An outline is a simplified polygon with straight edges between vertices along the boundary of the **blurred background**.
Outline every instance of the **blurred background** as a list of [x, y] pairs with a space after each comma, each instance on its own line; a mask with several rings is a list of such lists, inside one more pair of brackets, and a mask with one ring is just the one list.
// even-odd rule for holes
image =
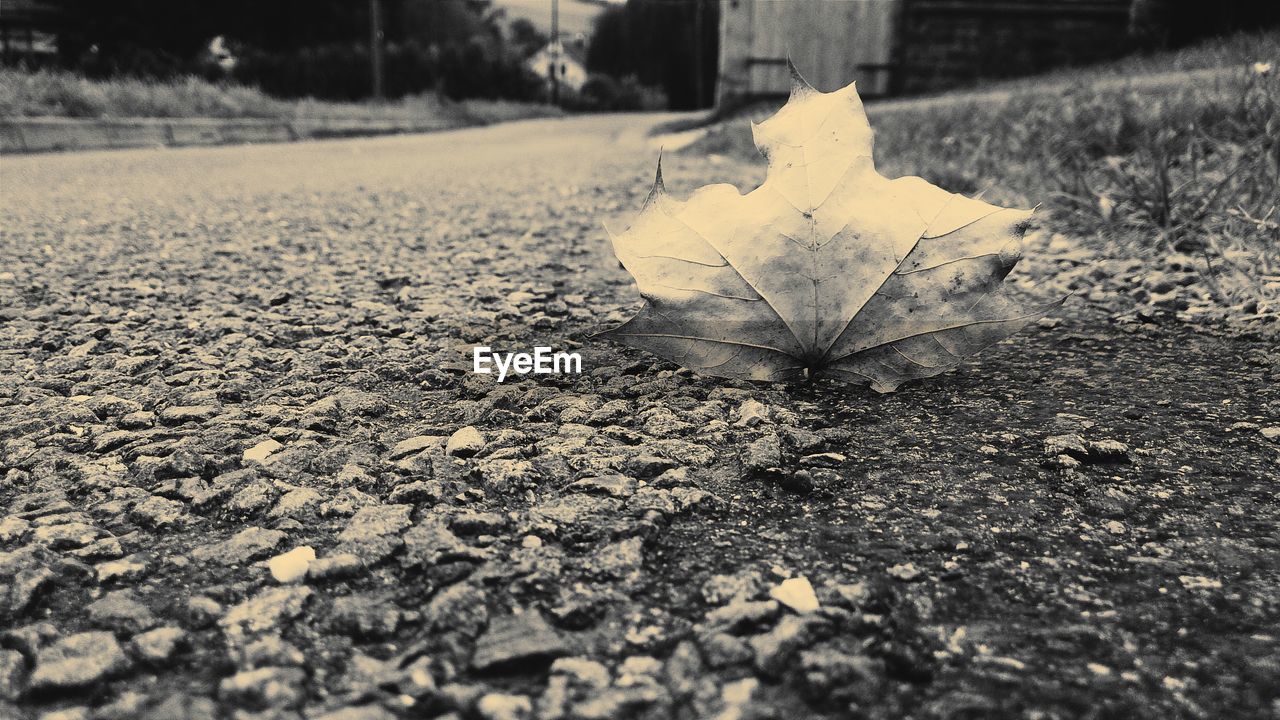
[[[168, 82], [180, 79], [194, 95], [198, 83], [236, 90], [245, 115], [259, 114], [249, 91], [270, 98], [348, 102], [429, 96], [455, 101], [477, 99], [557, 106], [569, 111], [687, 110], [730, 107], [787, 91], [786, 59], [790, 57], [820, 89], [832, 89], [856, 78], [864, 95], [902, 95], [950, 89], [993, 78], [1031, 74], [1143, 52], [1180, 47], [1211, 36], [1274, 25], [1280, 17], [1280, 5], [1272, 2], [1161, 0], [266, 0], [1, 0], [0, 47], [5, 67], [0, 112], [31, 115], [31, 93], [44, 93], [46, 114], [97, 115], [92, 97], [76, 99], [78, 80]], [[204, 114], [229, 115], [233, 111], [216, 108]]]

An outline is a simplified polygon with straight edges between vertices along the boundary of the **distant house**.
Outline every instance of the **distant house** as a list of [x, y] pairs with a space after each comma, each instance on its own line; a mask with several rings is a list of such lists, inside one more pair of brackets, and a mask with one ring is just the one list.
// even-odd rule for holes
[[567, 42], [561, 41], [550, 42], [526, 60], [526, 65], [540, 77], [545, 78], [548, 89], [552, 83], [553, 72], [561, 88], [567, 88], [576, 92], [580, 90], [587, 81], [586, 58], [584, 43], [575, 40]]
[[722, 106], [747, 98], [785, 94], [789, 90], [788, 57], [816, 88], [829, 91], [857, 80], [860, 92], [868, 96], [941, 90], [985, 78], [1030, 74], [1054, 67], [1111, 58], [1128, 50], [1127, 24], [1130, 0], [786, 0], [726, 0], [721, 6], [718, 104]]

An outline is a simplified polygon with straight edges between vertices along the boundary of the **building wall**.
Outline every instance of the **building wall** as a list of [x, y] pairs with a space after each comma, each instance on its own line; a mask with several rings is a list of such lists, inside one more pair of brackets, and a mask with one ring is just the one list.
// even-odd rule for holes
[[722, 107], [744, 98], [785, 94], [790, 88], [785, 62], [789, 56], [802, 74], [819, 90], [830, 91], [857, 80], [860, 93], [867, 96], [940, 90], [967, 84], [979, 79], [1031, 74], [1055, 67], [1112, 58], [1128, 51], [1128, 0], [725, 0], [721, 6], [721, 33], [718, 105]]
[[894, 22], [902, 0], [726, 0], [721, 6], [720, 74], [718, 80], [718, 98], [721, 105], [745, 97], [786, 94], [791, 86], [786, 62], [789, 57], [802, 75], [817, 88], [828, 91], [840, 88], [856, 80], [861, 93], [868, 95], [885, 94], [889, 88], [889, 77], [884, 67], [890, 62], [895, 29]]
[[1127, 32], [1129, 0], [907, 0], [902, 17], [892, 91], [910, 93], [948, 89], [983, 79], [1033, 74], [1057, 67], [1093, 62], [1118, 56], [1131, 48]]

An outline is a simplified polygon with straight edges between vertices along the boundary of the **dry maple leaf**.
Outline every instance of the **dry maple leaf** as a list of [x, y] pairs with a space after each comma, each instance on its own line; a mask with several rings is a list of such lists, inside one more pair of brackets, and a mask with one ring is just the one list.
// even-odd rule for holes
[[787, 104], [774, 116], [752, 127], [755, 143], [768, 162], [766, 182], [745, 196], [729, 184], [706, 185], [682, 203], [664, 193], [660, 164], [654, 186], [633, 226], [612, 238], [616, 256], [634, 278], [647, 304], [633, 319], [601, 335], [664, 357], [704, 375], [784, 382], [824, 374], [871, 385], [876, 391], [889, 392], [905, 381], [939, 374], [965, 357], [1013, 333], [1059, 303], [1027, 311], [999, 291], [1001, 282], [1021, 256], [1021, 236], [1031, 211], [1007, 209], [944, 191], [915, 176], [889, 180], [875, 170], [872, 159], [872, 131], [854, 84], [830, 94], [816, 91], [793, 71], [793, 88]]

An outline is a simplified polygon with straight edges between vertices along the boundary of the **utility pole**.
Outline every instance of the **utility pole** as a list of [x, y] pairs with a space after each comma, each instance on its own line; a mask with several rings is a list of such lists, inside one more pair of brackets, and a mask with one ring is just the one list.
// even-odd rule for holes
[[383, 74], [383, 34], [381, 6], [381, 0], [370, 0], [370, 50], [372, 81], [372, 92], [375, 102], [381, 102], [384, 97]]
[[551, 104], [558, 106], [559, 102], [560, 70], [560, 44], [558, 10], [558, 0], [551, 0], [551, 65], [550, 69], [551, 91]]
[[693, 0], [694, 4], [693, 56], [694, 60], [693, 76], [694, 76], [695, 109], [701, 109], [703, 101], [704, 86], [703, 39], [703, 0]]

